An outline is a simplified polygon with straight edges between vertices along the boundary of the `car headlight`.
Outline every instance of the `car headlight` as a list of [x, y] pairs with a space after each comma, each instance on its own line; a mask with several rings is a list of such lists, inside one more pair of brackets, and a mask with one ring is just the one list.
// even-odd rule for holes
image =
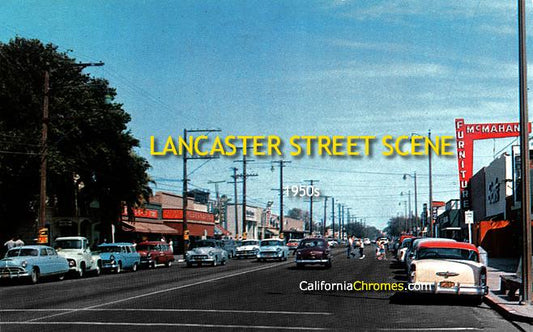
[[25, 268], [27, 267], [27, 261], [23, 261], [21, 264], [22, 267]]
[[212, 252], [211, 250], [208, 254], [210, 255], [208, 256], [213, 256], [214, 254], [213, 250]]

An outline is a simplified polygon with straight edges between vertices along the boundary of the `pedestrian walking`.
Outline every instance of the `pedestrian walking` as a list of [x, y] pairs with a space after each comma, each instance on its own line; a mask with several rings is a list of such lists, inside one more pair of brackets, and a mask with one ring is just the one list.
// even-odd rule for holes
[[173, 251], [173, 243], [172, 239], [169, 239], [169, 243], [168, 241], [170, 251], [173, 253], [174, 249]]
[[359, 252], [360, 256], [359, 259], [363, 259], [365, 258], [364, 251], [364, 243], [361, 239], [361, 241], [359, 241]]

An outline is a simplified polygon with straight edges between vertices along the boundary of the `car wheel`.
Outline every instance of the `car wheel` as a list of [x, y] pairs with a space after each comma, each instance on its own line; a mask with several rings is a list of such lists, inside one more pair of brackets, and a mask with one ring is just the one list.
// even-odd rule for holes
[[134, 263], [132, 267], [132, 272], [136, 272], [138, 267], [137, 263]]
[[80, 264], [80, 268], [78, 272], [78, 278], [82, 278], [85, 274], [85, 264], [83, 262]]
[[170, 260], [168, 261], [167, 261], [165, 265], [167, 268], [171, 267], [172, 263]]
[[39, 272], [34, 268], [31, 273], [30, 277], [30, 281], [33, 285], [34, 284], [38, 283], [39, 279]]
[[63, 281], [65, 278], [65, 274], [60, 274], [57, 276], [57, 280], [59, 281]]
[[99, 266], [96, 266], [96, 270], [95, 268], [94, 273], [95, 276], [99, 276], [101, 274], [101, 270]]
[[225, 259], [221, 261], [221, 265], [225, 265], [226, 264], [226, 260]]
[[119, 262], [117, 267], [115, 271], [117, 275], [118, 274], [122, 272], [122, 264], [123, 263]]

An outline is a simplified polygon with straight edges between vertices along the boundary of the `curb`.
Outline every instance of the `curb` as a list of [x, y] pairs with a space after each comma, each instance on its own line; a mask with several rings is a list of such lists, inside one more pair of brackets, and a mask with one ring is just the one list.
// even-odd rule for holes
[[529, 316], [518, 313], [512, 308], [504, 304], [498, 302], [498, 298], [490, 292], [484, 298], [484, 302], [492, 308], [498, 312], [507, 319], [523, 322], [533, 323], [533, 316]]

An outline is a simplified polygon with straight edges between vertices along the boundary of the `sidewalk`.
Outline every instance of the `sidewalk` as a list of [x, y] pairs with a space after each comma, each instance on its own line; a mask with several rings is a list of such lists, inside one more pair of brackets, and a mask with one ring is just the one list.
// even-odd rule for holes
[[489, 262], [487, 268], [487, 281], [489, 288], [489, 292], [485, 298], [485, 302], [503, 315], [514, 320], [521, 321], [533, 322], [533, 306], [520, 305], [518, 301], [509, 301], [508, 296], [504, 295], [500, 292], [500, 275], [514, 275], [518, 265], [518, 259], [508, 258], [489, 258]]

